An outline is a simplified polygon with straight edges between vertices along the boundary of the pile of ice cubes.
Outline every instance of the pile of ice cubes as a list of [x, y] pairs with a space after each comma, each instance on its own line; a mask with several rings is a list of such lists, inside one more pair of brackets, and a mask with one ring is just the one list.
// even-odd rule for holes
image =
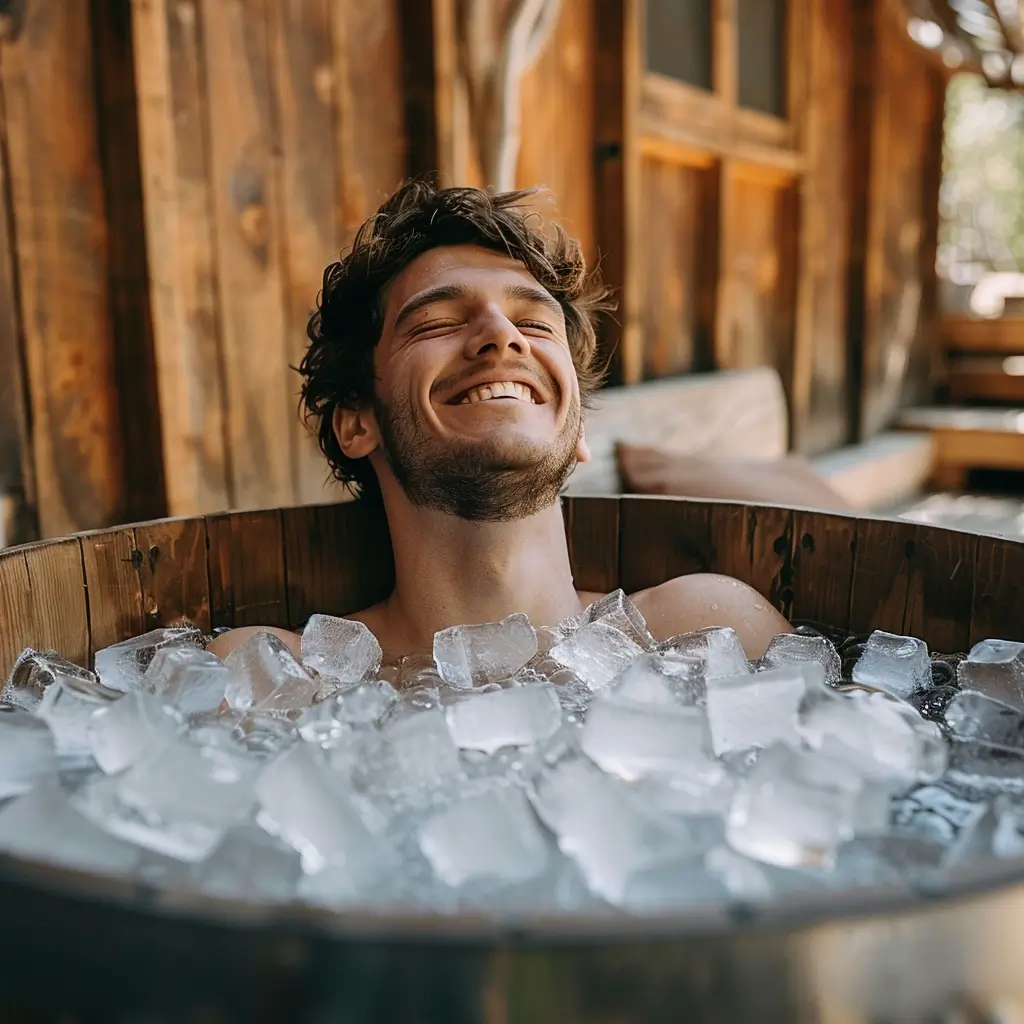
[[[205, 649], [208, 638], [190, 624], [159, 629], [97, 652], [93, 673], [48, 652], [23, 651], [0, 696], [0, 852], [235, 899], [423, 911], [675, 913], [694, 907], [763, 904], [798, 890], [894, 884], [932, 891], [966, 860], [1024, 857], [1024, 643], [984, 640], [959, 665], [956, 682], [938, 703], [929, 652], [922, 640], [875, 631], [848, 672], [830, 640], [807, 632], [776, 636], [762, 659], [751, 664], [732, 629], [714, 627], [656, 643], [635, 606], [619, 590], [555, 627], [534, 628], [525, 616], [446, 629], [434, 638], [433, 657], [408, 657], [382, 668], [380, 645], [360, 622], [314, 614], [302, 632], [299, 658], [275, 635], [260, 632], [222, 660]], [[941, 708], [938, 723], [924, 718], [917, 707]]]

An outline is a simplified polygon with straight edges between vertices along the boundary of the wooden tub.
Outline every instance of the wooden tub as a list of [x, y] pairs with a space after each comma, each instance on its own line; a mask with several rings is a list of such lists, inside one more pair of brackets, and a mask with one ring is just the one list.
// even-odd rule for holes
[[[953, 1006], [1024, 1002], [1024, 869], [1009, 862], [999, 878], [964, 868], [953, 892], [930, 905], [899, 890], [804, 894], [758, 912], [605, 921], [583, 918], [527, 919], [339, 914], [234, 904], [0, 858], [0, 1021], [413, 1021], [566, 1024], [575, 1022], [929, 1019]], [[810, 619], [857, 633], [877, 628], [923, 636], [933, 651], [953, 653], [984, 637], [1024, 638], [1019, 594], [1024, 575], [1024, 544], [904, 522], [669, 498], [580, 498], [565, 500], [566, 525], [577, 584], [585, 589], [640, 589], [682, 573], [711, 570], [736, 576], [757, 588], [790, 618]], [[89, 533], [0, 552], [0, 661], [5, 670], [22, 648], [55, 649], [85, 665], [97, 649], [183, 616], [204, 628], [253, 624], [300, 626], [313, 611], [348, 613], [386, 594], [393, 574], [384, 522], [355, 503], [169, 520]]]

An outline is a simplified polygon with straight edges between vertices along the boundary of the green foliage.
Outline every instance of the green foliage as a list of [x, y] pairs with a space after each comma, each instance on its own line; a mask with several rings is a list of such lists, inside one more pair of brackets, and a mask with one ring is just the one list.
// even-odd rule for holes
[[1024, 270], [1024, 94], [988, 88], [980, 76], [961, 74], [954, 77], [948, 86], [944, 131], [943, 176], [940, 197], [939, 274], [957, 284], [974, 284], [985, 272], [1019, 272]]

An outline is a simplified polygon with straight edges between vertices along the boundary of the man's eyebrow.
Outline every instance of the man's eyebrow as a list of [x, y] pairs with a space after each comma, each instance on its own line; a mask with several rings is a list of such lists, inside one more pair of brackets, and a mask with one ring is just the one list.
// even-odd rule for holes
[[410, 298], [402, 307], [397, 314], [393, 330], [397, 331], [405, 322], [417, 312], [429, 305], [438, 302], [451, 300], [463, 297], [469, 291], [465, 285], [454, 283], [432, 287]]
[[532, 286], [524, 284], [510, 284], [503, 289], [506, 297], [514, 300], [518, 299], [543, 305], [547, 307], [549, 311], [561, 318], [564, 313], [560, 304], [546, 289], [539, 286]]

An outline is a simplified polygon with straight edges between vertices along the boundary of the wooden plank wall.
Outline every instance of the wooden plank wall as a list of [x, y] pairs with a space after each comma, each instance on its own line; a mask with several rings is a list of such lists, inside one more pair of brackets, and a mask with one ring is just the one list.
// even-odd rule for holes
[[147, 227], [169, 509], [176, 514], [343, 498], [339, 488], [326, 485], [326, 464], [296, 415], [300, 377], [290, 370], [305, 350], [305, 327], [327, 265], [407, 171], [398, 0], [291, 0], [133, 0]]
[[[132, 128], [130, 66], [123, 43], [127, 26], [127, 0], [96, 4], [78, 0], [44, 0], [26, 5], [12, 35], [0, 44], [0, 95], [3, 119], [0, 176], [3, 183], [2, 282], [5, 322], [2, 348], [5, 406], [0, 432], [5, 489], [23, 497], [21, 533], [37, 528], [46, 536], [163, 512], [159, 430], [152, 399], [151, 354], [144, 286], [145, 268], [138, 222], [130, 212], [138, 200], [138, 156], [119, 134]], [[94, 31], [101, 16], [105, 32]]]
[[[960, 653], [982, 637], [1024, 638], [1016, 603], [1024, 557], [1024, 543], [915, 524], [786, 509], [657, 497], [567, 498], [564, 511], [573, 574], [579, 588], [607, 591], [619, 586], [631, 593], [685, 573], [710, 571], [728, 574], [747, 582], [790, 619], [807, 619], [856, 633], [878, 628], [924, 637], [936, 653]], [[55, 649], [86, 665], [96, 650], [146, 629], [187, 618], [199, 626], [261, 624], [300, 628], [313, 611], [346, 615], [386, 596], [393, 580], [389, 538], [381, 517], [358, 502], [162, 521], [96, 532], [0, 552], [0, 670], [5, 675], [21, 648]]]

